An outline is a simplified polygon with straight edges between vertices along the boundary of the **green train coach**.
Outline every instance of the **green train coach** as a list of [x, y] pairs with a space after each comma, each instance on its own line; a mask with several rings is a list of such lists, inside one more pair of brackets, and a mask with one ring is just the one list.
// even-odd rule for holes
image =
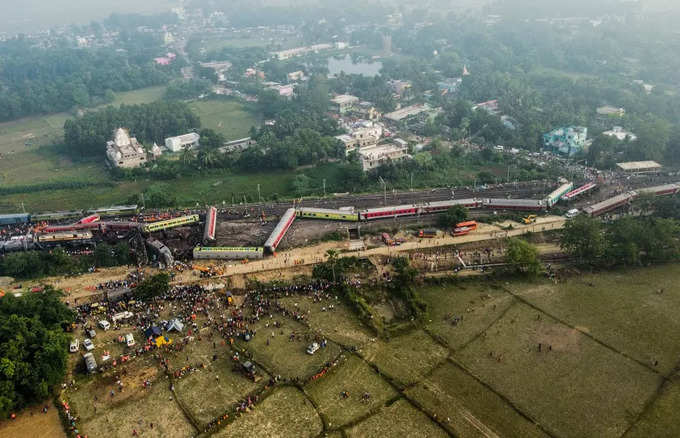
[[256, 259], [262, 259], [264, 254], [264, 247], [200, 247], [200, 246], [193, 249], [193, 259], [214, 259], [233, 260]]
[[296, 214], [299, 218], [330, 220], [351, 221], [355, 222], [359, 220], [358, 213], [352, 211], [316, 208], [309, 208], [305, 207], [297, 209]]
[[196, 214], [194, 214], [156, 222], [148, 223], [142, 226], [142, 231], [146, 233], [151, 233], [164, 230], [187, 225], [194, 224], [199, 222], [199, 216]]

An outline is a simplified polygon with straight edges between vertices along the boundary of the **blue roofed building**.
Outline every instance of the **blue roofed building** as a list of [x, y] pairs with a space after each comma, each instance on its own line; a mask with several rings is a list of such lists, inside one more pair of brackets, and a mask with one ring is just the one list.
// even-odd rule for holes
[[587, 144], [587, 127], [571, 126], [569, 127], [561, 127], [543, 135], [543, 143], [544, 149], [551, 151], [558, 154], [571, 157], [583, 151]]

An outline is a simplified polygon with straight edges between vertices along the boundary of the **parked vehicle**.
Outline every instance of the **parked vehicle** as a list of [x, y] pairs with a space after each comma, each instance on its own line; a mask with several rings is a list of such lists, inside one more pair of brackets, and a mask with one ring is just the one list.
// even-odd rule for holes
[[132, 333], [129, 333], [125, 335], [125, 343], [127, 347], [131, 347], [135, 345], [135, 341]]
[[91, 340], [89, 338], [85, 338], [83, 342], [83, 345], [86, 351], [92, 351], [95, 347]]
[[79, 349], [79, 343], [78, 339], [75, 339], [70, 343], [69, 350], [72, 354], [73, 353], [77, 352]]
[[437, 230], [433, 229], [427, 229], [425, 230], [420, 230], [418, 234], [418, 237], [423, 238], [435, 238], [437, 235]]
[[566, 218], [573, 218], [577, 216], [580, 212], [578, 209], [570, 209], [565, 215]]
[[110, 329], [110, 325], [111, 326], [109, 322], [105, 320], [102, 320], [98, 323], [101, 328], [106, 331]]
[[312, 355], [316, 353], [316, 351], [318, 351], [320, 347], [318, 343], [316, 342], [314, 342], [308, 346], [306, 352], [307, 354]]
[[97, 369], [97, 364], [93, 354], [91, 353], [87, 353], [83, 355], [83, 356], [87, 370], [90, 373], [94, 373]]

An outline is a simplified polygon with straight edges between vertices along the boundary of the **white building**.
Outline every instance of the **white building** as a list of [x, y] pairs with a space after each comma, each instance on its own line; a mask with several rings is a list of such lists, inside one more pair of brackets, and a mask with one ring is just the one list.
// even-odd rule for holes
[[633, 133], [625, 130], [619, 126], [614, 126], [611, 130], [602, 132], [604, 133], [602, 134], [610, 137], [614, 137], [621, 141], [626, 140], [627, 138], [631, 141], [637, 140], [637, 136]]
[[345, 151], [346, 155], [355, 150], [376, 145], [383, 135], [383, 126], [378, 123], [367, 121], [362, 121], [348, 127], [349, 133], [337, 136], [335, 138], [341, 141], [345, 146]]
[[342, 114], [348, 112], [354, 105], [358, 104], [360, 99], [358, 97], [350, 95], [338, 95], [331, 100], [335, 110]]
[[407, 147], [393, 144], [382, 144], [359, 149], [358, 153], [361, 161], [363, 170], [366, 171], [370, 170], [390, 162], [395, 162], [412, 157], [406, 152], [408, 151]]
[[178, 152], [184, 149], [191, 149], [200, 147], [200, 138], [199, 134], [195, 133], [190, 133], [179, 136], [166, 138], [165, 145], [168, 150], [172, 152]]
[[130, 137], [129, 132], [123, 128], [118, 128], [114, 133], [114, 140], [107, 142], [106, 156], [108, 160], [114, 167], [125, 168], [135, 168], [147, 163], [147, 154], [135, 137]]

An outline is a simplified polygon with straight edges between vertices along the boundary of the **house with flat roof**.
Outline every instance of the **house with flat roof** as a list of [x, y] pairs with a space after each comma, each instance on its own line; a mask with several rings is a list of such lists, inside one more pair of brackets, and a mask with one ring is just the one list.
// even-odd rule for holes
[[174, 137], [170, 137], [165, 139], [165, 145], [168, 150], [172, 152], [177, 152], [181, 151], [185, 149], [192, 149], [200, 147], [200, 135], [196, 133], [189, 133]]
[[359, 157], [361, 161], [362, 167], [365, 172], [391, 162], [395, 162], [411, 158], [411, 155], [408, 154], [408, 148], [404, 146], [396, 144], [382, 144], [363, 148], [358, 150]]
[[331, 99], [332, 104], [334, 109], [341, 114], [343, 114], [351, 110], [354, 106], [354, 105], [358, 104], [360, 99], [358, 97], [350, 95], [339, 95]]
[[561, 127], [543, 135], [543, 142], [544, 148], [560, 155], [573, 156], [584, 150], [586, 146], [587, 136], [587, 127], [571, 126], [568, 127]]

